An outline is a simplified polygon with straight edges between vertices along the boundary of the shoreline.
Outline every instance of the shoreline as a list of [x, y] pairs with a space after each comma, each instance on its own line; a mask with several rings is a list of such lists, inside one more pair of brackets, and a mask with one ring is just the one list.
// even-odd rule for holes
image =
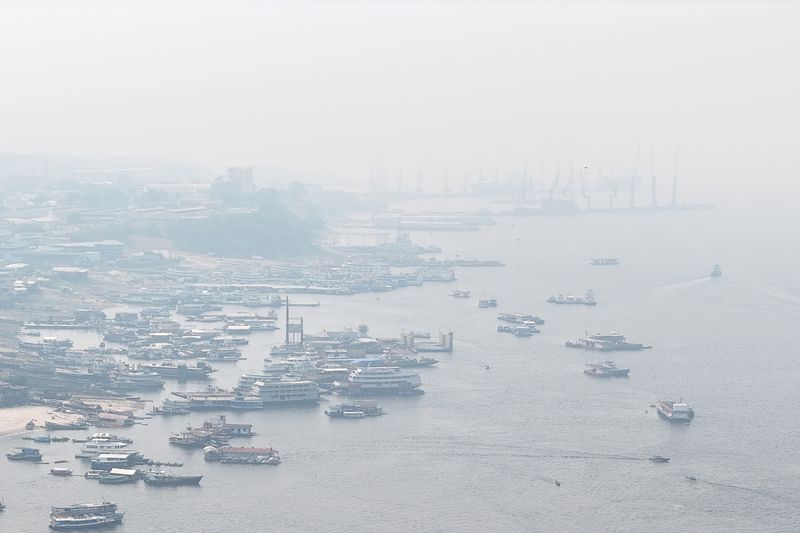
[[36, 406], [29, 405], [25, 406], [0, 408], [0, 437], [26, 432], [25, 425], [33, 419], [36, 424], [36, 429], [41, 429], [45, 420], [51, 418], [50, 408], [46, 406]]

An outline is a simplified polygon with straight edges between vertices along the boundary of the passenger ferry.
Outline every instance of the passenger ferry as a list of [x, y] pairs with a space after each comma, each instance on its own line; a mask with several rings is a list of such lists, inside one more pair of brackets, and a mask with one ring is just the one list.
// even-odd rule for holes
[[108, 471], [114, 468], [127, 468], [136, 464], [140, 464], [143, 460], [142, 454], [133, 451], [129, 453], [126, 452], [113, 454], [101, 454], [91, 460], [91, 464], [90, 468], [93, 470], [101, 470]]
[[593, 306], [597, 305], [594, 295], [592, 290], [588, 290], [586, 294], [582, 297], [573, 296], [569, 295], [565, 296], [562, 294], [548, 298], [548, 303], [563, 304], [582, 305]]
[[500, 313], [497, 317], [498, 320], [517, 324], [528, 325], [543, 325], [546, 321], [537, 315], [514, 313]]
[[88, 503], [76, 504], [64, 507], [52, 507], [50, 517], [50, 528], [55, 530], [68, 529], [84, 529], [110, 525], [119, 523], [123, 520], [124, 513], [120, 513], [116, 504], [109, 502], [104, 502], [99, 504]]
[[143, 368], [147, 369], [169, 378], [176, 378], [180, 380], [199, 379], [208, 379], [210, 373], [217, 371], [203, 362], [198, 362], [193, 368], [184, 363], [161, 362], [151, 364], [143, 365]]
[[684, 423], [689, 423], [693, 419], [695, 414], [692, 408], [687, 404], [682, 401], [678, 402], [671, 401], [659, 400], [656, 405], [657, 413], [663, 418], [671, 422]]
[[297, 381], [282, 381], [256, 382], [254, 386], [254, 393], [258, 395], [262, 400], [265, 407], [276, 404], [295, 403], [306, 403], [317, 402], [319, 399], [320, 391], [318, 386], [315, 382], [307, 380], [299, 380]]
[[131, 452], [133, 451], [128, 449], [129, 444], [124, 442], [120, 442], [103, 439], [93, 439], [82, 444], [80, 451], [74, 456], [77, 458], [85, 458], [92, 459], [102, 454], [126, 452]]
[[348, 378], [347, 389], [352, 394], [411, 394], [420, 393], [419, 388], [421, 384], [420, 374], [416, 371], [398, 367], [365, 367], [358, 368], [351, 372]]
[[630, 369], [624, 368], [618, 368], [616, 364], [612, 361], [604, 361], [599, 363], [586, 363], [587, 368], [584, 371], [585, 374], [595, 377], [628, 377], [629, 375]]
[[380, 416], [384, 414], [383, 408], [377, 405], [373, 402], [361, 402], [357, 403], [346, 403], [335, 406], [330, 409], [325, 411], [325, 414], [334, 418], [361, 418], [369, 416]]
[[565, 343], [566, 347], [600, 351], [635, 351], [652, 348], [651, 346], [638, 343], [631, 343], [627, 341], [624, 335], [616, 332], [599, 333], [587, 338], [582, 338], [575, 341], [568, 341]]

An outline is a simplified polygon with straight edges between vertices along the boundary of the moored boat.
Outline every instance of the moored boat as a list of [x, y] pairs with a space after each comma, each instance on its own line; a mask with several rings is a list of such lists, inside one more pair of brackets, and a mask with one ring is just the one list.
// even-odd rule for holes
[[42, 455], [38, 449], [33, 448], [21, 447], [17, 447], [14, 452], [7, 453], [6, 456], [9, 460], [19, 461], [40, 462], [42, 458]]
[[149, 471], [144, 474], [144, 480], [146, 484], [154, 486], [173, 486], [194, 485], [198, 485], [203, 477], [202, 475], [197, 475], [191, 476], [171, 474], [163, 471]]
[[361, 418], [369, 416], [380, 416], [384, 414], [383, 408], [377, 405], [373, 402], [359, 402], [357, 403], [344, 403], [333, 407], [325, 411], [325, 414], [333, 418]]
[[62, 507], [52, 507], [50, 517], [50, 528], [55, 530], [76, 529], [87, 529], [101, 527], [119, 523], [122, 521], [124, 514], [119, 512], [116, 504], [108, 502], [104, 502], [99, 504], [85, 503]]
[[86, 421], [82, 420], [71, 422], [60, 422], [44, 421], [45, 429], [50, 430], [82, 430], [86, 429], [90, 426]]
[[55, 467], [50, 469], [50, 474], [57, 476], [71, 476], [73, 472], [70, 468], [62, 467]]

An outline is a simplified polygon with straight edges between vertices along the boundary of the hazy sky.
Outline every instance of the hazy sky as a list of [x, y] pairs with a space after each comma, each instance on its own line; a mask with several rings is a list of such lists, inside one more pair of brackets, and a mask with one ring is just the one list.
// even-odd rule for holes
[[800, 105], [800, 9], [791, 3], [743, 2], [545, 2], [523, 3], [477, 2], [311, 2], [307, 3], [166, 1], [158, 2], [0, 2], [0, 151], [146, 156], [198, 162], [215, 166], [260, 164], [363, 181], [377, 164], [395, 181], [401, 169], [409, 185], [420, 168], [430, 180], [448, 170], [452, 183], [482, 175], [493, 180], [496, 167], [502, 176], [527, 164], [537, 179], [543, 157], [548, 183], [560, 161], [562, 175], [586, 166], [593, 181], [599, 171], [629, 177], [640, 145], [639, 175], [650, 176], [649, 147], [653, 146], [656, 173], [666, 181], [672, 173], [675, 145], [680, 145], [681, 186], [710, 201], [720, 201], [713, 188], [724, 187], [728, 198], [779, 196], [784, 202], [795, 185]]

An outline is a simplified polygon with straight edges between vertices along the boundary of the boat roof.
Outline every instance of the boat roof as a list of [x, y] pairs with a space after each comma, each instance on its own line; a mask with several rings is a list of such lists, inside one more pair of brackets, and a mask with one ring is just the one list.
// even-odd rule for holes
[[276, 450], [272, 448], [264, 448], [242, 447], [230, 447], [226, 447], [220, 448], [220, 451], [230, 453], [270, 453]]
[[115, 475], [119, 475], [132, 476], [136, 474], [138, 470], [132, 469], [126, 469], [112, 468], [109, 473]]

